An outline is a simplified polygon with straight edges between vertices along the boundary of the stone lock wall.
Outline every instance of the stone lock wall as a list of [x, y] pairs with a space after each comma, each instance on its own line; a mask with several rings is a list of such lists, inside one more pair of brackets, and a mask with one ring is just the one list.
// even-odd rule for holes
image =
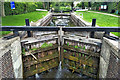
[[9, 40], [0, 40], [0, 79], [5, 78], [23, 78], [23, 73], [22, 64], [22, 60], [21, 49], [20, 38], [18, 37], [14, 37], [16, 38], [13, 38]]
[[100, 66], [99, 70], [100, 68], [99, 73], [99, 78], [116, 78], [120, 79], [120, 47], [119, 46], [120, 42], [118, 41], [111, 40], [104, 37], [103, 40], [102, 44], [102, 48], [101, 51], [102, 49], [100, 56], [100, 63], [99, 68]]

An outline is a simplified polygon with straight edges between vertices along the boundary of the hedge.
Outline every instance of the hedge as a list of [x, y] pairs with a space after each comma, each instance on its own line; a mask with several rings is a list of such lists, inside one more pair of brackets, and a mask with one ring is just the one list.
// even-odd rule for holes
[[117, 6], [118, 8], [117, 3], [118, 2], [109, 2], [108, 5], [108, 11], [110, 14], [112, 10], [117, 10]]
[[120, 0], [118, 4], [118, 10], [120, 16]]
[[43, 9], [44, 9], [43, 4], [42, 2], [36, 2], [37, 8], [40, 9], [38, 8]]
[[40, 2], [34, 2], [36, 3], [30, 2], [15, 2], [15, 9], [12, 10], [10, 4], [10, 2], [5, 2], [4, 5], [5, 13], [6, 17], [8, 15], [14, 15], [26, 13], [35, 11], [37, 7], [38, 8], [42, 8], [42, 6], [39, 6], [43, 4]]
[[56, 10], [54, 11], [70, 11], [71, 9], [71, 7], [61, 7], [57, 6], [53, 8]]
[[[113, 12], [112, 11], [112, 10], [116, 10], [114, 11], [119, 10], [119, 14], [120, 12], [120, 2], [107, 2], [108, 10], [103, 10], [109, 13]], [[99, 11], [99, 7], [103, 4], [105, 3], [103, 2], [96, 2], [92, 4], [92, 8], [96, 7], [96, 10]]]
[[71, 9], [71, 7], [60, 7], [60, 12], [61, 10], [66, 11], [70, 11]]

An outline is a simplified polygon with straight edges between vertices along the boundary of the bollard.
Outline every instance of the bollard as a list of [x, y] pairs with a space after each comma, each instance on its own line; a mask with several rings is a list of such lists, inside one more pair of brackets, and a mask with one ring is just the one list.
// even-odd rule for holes
[[[92, 19], [92, 27], [95, 27], [96, 23], [96, 19]], [[90, 35], [91, 38], [94, 38], [94, 31], [92, 31]]]
[[[26, 26], [30, 26], [29, 21], [29, 19], [25, 19]], [[32, 32], [28, 31], [27, 32], [28, 37], [31, 37], [31, 33]]]
[[19, 35], [18, 31], [13, 31], [13, 33], [15, 36], [19, 36]]

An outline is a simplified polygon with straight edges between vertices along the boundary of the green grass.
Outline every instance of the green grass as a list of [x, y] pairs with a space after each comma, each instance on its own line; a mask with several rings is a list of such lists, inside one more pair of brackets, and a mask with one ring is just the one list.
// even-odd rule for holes
[[[42, 18], [47, 15], [48, 12], [46, 11], [36, 11], [34, 12], [24, 14], [16, 15], [11, 16], [13, 15], [2, 17], [2, 26], [24, 26], [25, 24], [25, 19], [28, 18], [30, 22], [33, 21], [34, 22], [40, 19], [41, 18]], [[0, 32], [1, 35], [3, 36], [10, 33], [12, 31], [4, 31]]]
[[2, 26], [21, 26], [25, 25], [25, 19], [28, 18], [30, 22], [33, 21], [34, 22], [40, 19], [41, 18], [42, 18], [49, 12], [45, 11], [38, 11], [40, 12], [36, 11], [34, 12], [23, 14], [18, 15], [8, 16], [2, 17]]
[[120, 16], [119, 14], [106, 12], [105, 11], [101, 11], [89, 10], [90, 11], [98, 12], [111, 14], [115, 15]]
[[[79, 13], [83, 13], [83, 19], [88, 22], [92, 22], [92, 19], [95, 18], [96, 18], [96, 23], [98, 26], [105, 27], [118, 27], [118, 23], [119, 21], [117, 20], [120, 20], [120, 18], [115, 17], [107, 15], [96, 13], [89, 12], [85, 11], [76, 11], [76, 14], [79, 15]], [[120, 37], [120, 33], [112, 32], [114, 35], [115, 33], [115, 35]]]

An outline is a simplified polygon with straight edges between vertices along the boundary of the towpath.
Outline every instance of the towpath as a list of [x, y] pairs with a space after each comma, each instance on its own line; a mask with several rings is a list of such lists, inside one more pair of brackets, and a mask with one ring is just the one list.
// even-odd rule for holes
[[120, 16], [119, 16], [112, 14], [99, 12], [91, 11], [87, 11], [90, 12], [97, 13], [107, 15], [111, 16], [118, 17], [120, 18]]

